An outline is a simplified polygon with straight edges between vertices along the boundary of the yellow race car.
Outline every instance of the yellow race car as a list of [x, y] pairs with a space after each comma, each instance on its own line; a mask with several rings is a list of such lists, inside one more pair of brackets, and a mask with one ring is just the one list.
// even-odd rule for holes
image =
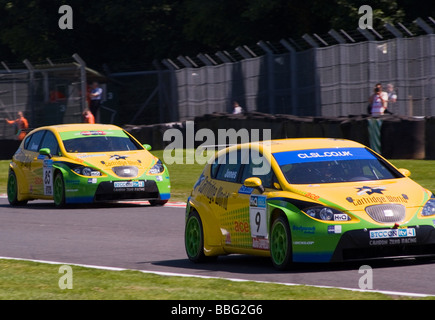
[[90, 124], [67, 124], [42, 127], [31, 131], [22, 142], [14, 155], [9, 167], [7, 190], [8, 201], [12, 205], [25, 205], [29, 200], [40, 199], [53, 200], [57, 208], [72, 203], [88, 203], [100, 201], [136, 199], [148, 200], [153, 205], [164, 205], [170, 197], [170, 184], [169, 173], [165, 165], [157, 158], [150, 153], [151, 145], [142, 145], [126, 131], [114, 125]]
[[435, 199], [433, 194], [409, 178], [410, 172], [405, 169], [398, 169], [381, 156], [363, 145], [348, 140], [321, 138], [275, 140], [237, 145], [219, 151], [214, 159], [206, 165], [187, 202], [185, 232], [185, 247], [188, 258], [196, 263], [219, 255], [236, 253], [269, 256], [277, 269], [286, 269], [294, 262], [330, 262], [411, 256], [426, 257], [435, 255]]

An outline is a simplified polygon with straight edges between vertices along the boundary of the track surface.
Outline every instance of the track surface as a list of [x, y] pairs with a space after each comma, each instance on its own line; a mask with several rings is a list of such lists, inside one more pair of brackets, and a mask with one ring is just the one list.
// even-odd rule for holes
[[[247, 279], [251, 280], [339, 287], [359, 289], [359, 282], [363, 274], [357, 271], [362, 264], [302, 264], [287, 272], [275, 271], [269, 259], [242, 255], [233, 255], [221, 257], [215, 262], [204, 264], [193, 264], [186, 257], [183, 240], [184, 230], [184, 209], [173, 207], [152, 207], [148, 205], [114, 204], [70, 207], [62, 210], [55, 209], [51, 202], [31, 202], [25, 207], [10, 207], [6, 199], [0, 197], [0, 256], [28, 259], [43, 260], [74, 264], [83, 264], [162, 272], [179, 273], [206, 276]], [[422, 263], [409, 259], [405, 260], [382, 262], [367, 262], [373, 269], [373, 289], [378, 290], [435, 295], [435, 261]]]

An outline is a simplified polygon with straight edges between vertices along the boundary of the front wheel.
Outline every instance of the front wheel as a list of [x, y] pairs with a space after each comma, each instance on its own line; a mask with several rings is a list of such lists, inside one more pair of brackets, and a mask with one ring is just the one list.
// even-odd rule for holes
[[290, 266], [292, 262], [292, 254], [291, 235], [289, 225], [286, 216], [279, 216], [273, 223], [271, 228], [270, 239], [270, 249], [272, 261], [275, 268], [279, 270], [287, 270]]
[[62, 173], [58, 172], [55, 176], [54, 178], [53, 185], [53, 195], [54, 203], [57, 208], [61, 208], [65, 206], [65, 190], [64, 181]]

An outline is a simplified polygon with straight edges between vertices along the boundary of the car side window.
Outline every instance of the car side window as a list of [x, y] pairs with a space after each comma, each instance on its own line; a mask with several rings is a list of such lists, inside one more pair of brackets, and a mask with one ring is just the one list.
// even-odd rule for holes
[[228, 153], [223, 157], [218, 158], [218, 163], [220, 164], [217, 171], [215, 179], [230, 182], [238, 182], [238, 177], [241, 166], [240, 155], [240, 151], [233, 151]]
[[[248, 178], [253, 177], [257, 177], [261, 179], [263, 186], [269, 188], [273, 187], [273, 180], [274, 174], [272, 169], [269, 163], [264, 163], [265, 159], [261, 157], [262, 161], [257, 161], [253, 162], [251, 156], [249, 158], [249, 163], [244, 166], [241, 179], [241, 184]], [[260, 173], [255, 172], [260, 170]]]
[[41, 144], [39, 148], [39, 149], [44, 148], [49, 148], [52, 155], [59, 155], [60, 150], [59, 147], [57, 140], [55, 136], [51, 131], [47, 131]]
[[25, 149], [30, 151], [37, 152], [39, 151], [39, 146], [44, 135], [46, 131], [45, 130], [41, 130], [36, 132], [29, 137], [28, 138], [29, 140], [26, 139], [24, 147], [25, 147]]

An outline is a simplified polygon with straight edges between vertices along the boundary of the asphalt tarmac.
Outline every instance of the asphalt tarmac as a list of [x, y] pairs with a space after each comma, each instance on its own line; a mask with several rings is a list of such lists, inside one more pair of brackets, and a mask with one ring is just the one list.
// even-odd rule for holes
[[297, 284], [359, 289], [366, 273], [360, 270], [361, 265], [369, 265], [372, 271], [372, 290], [435, 295], [435, 261], [420, 262], [413, 259], [392, 260], [379, 262], [371, 261], [360, 263], [316, 264], [298, 264], [289, 271], [281, 272], [274, 269], [269, 258], [240, 255], [221, 256], [215, 261], [202, 264], [194, 264], [187, 259], [184, 247], [184, 233], [185, 211], [183, 207], [177, 206], [152, 207], [147, 204], [110, 204], [83, 206], [72, 206], [65, 209], [55, 209], [52, 202], [40, 201], [30, 202], [26, 207], [10, 207], [6, 198], [0, 198], [0, 256], [5, 257], [51, 261], [67, 264], [79, 264], [181, 274]]

